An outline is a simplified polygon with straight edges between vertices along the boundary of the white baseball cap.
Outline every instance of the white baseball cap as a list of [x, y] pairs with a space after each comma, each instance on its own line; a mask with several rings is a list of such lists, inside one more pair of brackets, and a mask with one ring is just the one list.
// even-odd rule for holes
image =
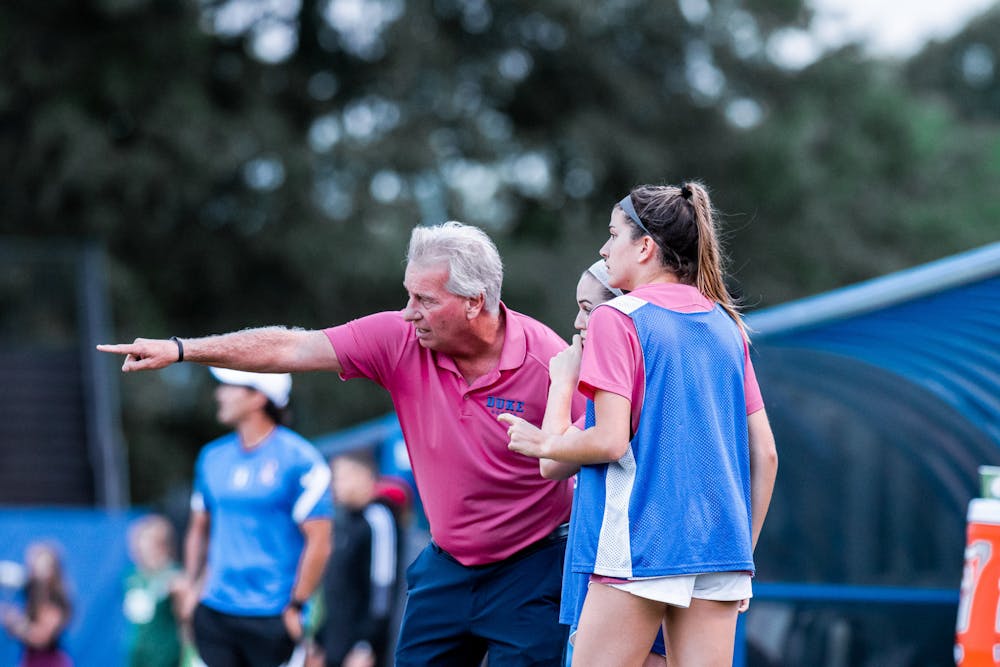
[[277, 374], [273, 373], [258, 373], [221, 368], [209, 367], [210, 372], [220, 383], [224, 384], [248, 387], [256, 390], [263, 394], [278, 408], [284, 408], [288, 404], [292, 381], [290, 374], [286, 373]]

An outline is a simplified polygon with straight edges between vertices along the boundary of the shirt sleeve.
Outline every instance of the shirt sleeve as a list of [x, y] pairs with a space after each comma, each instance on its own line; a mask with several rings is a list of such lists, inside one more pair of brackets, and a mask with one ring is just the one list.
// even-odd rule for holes
[[752, 414], [764, 408], [764, 403], [750, 356], [749, 345], [744, 339], [744, 364], [745, 368], [744, 377], [744, 390], [747, 414], [748, 415]]
[[582, 357], [579, 390], [587, 398], [593, 399], [596, 390], [609, 391], [634, 401], [633, 389], [642, 383], [636, 384], [636, 373], [641, 370], [641, 352], [636, 332], [630, 318], [612, 307], [599, 307], [594, 309], [588, 324], [588, 334]]
[[190, 500], [190, 510], [196, 512], [209, 512], [208, 499], [208, 494], [205, 476], [205, 453], [203, 449], [196, 460], [192, 492]]
[[370, 614], [375, 618], [388, 618], [394, 599], [398, 562], [397, 529], [394, 514], [382, 503], [372, 503], [364, 511], [364, 518], [368, 524], [371, 535], [370, 568], [371, 586]]
[[[297, 523], [316, 518], [328, 518], [332, 516], [333, 510], [330, 486], [331, 476], [330, 469], [318, 452], [306, 450], [296, 471], [297, 479], [297, 494], [292, 511], [292, 517]], [[304, 447], [312, 447], [307, 443]]]
[[333, 347], [342, 367], [341, 378], [346, 380], [358, 377], [366, 377], [382, 385], [386, 386], [405, 345], [412, 333], [412, 327], [403, 320], [400, 311], [386, 311], [363, 317], [341, 325], [325, 329], [324, 332]]
[[571, 406], [571, 419], [574, 423], [578, 422], [582, 424], [585, 422], [586, 414], [586, 397], [578, 391], [573, 394]]

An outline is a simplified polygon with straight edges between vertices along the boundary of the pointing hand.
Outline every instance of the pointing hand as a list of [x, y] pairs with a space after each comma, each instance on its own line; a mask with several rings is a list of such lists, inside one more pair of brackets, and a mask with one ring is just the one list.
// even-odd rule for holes
[[507, 431], [510, 441], [508, 446], [509, 450], [537, 458], [544, 458], [542, 451], [546, 437], [541, 430], [519, 417], [508, 413], [504, 413], [497, 416], [498, 421], [508, 425]]
[[179, 360], [179, 348], [175, 341], [138, 338], [131, 344], [105, 344], [97, 345], [97, 350], [108, 353], [126, 355], [122, 367], [123, 372], [161, 369]]

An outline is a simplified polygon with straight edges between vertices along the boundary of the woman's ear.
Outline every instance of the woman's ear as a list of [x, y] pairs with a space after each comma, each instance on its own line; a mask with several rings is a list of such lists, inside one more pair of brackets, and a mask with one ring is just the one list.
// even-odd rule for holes
[[655, 241], [648, 235], [643, 235], [640, 240], [639, 249], [639, 262], [646, 262], [656, 258], [658, 247]]

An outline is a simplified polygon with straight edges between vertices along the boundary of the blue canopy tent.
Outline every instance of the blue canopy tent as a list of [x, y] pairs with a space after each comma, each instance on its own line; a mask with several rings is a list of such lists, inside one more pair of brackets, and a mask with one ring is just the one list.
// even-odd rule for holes
[[978, 491], [977, 466], [1000, 461], [1000, 249], [1000, 243], [825, 294], [753, 313], [747, 318], [752, 331], [755, 365], [779, 448], [780, 470], [771, 509], [758, 549], [758, 597], [747, 619], [747, 636], [758, 652], [747, 657], [748, 664], [826, 664], [834, 653], [852, 656], [845, 664], [905, 664], [909, 653], [942, 665], [950, 660], [958, 585], [962, 574], [966, 504]]

